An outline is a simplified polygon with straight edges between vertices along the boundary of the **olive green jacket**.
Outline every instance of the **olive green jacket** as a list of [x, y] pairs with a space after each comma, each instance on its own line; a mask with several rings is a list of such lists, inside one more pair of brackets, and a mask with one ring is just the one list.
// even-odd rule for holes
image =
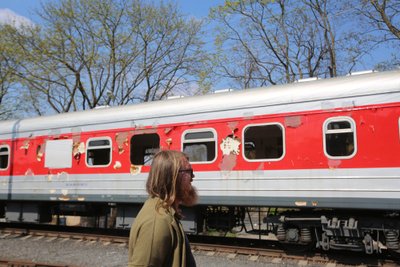
[[175, 211], [173, 208], [166, 210], [161, 207], [157, 212], [156, 208], [157, 204], [160, 199], [156, 198], [149, 198], [144, 204], [133, 224], [130, 232], [129, 245], [129, 252], [128, 267], [144, 266], [161, 267], [186, 267], [186, 256], [185, 237], [182, 226], [178, 220], [174, 217]]

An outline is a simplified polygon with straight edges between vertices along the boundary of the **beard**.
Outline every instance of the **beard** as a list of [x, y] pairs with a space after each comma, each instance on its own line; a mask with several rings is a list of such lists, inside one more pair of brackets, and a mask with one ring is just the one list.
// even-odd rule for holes
[[188, 207], [194, 206], [197, 202], [198, 198], [198, 194], [196, 188], [189, 184], [184, 185], [186, 184], [181, 183], [178, 187], [177, 193], [177, 197], [181, 205]]

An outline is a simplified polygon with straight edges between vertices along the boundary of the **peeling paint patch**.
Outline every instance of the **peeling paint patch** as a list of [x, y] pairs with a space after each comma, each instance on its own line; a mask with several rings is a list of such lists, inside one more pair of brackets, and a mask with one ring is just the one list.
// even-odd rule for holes
[[237, 158], [237, 155], [231, 154], [229, 155], [224, 155], [221, 163], [219, 164], [219, 168], [224, 171], [230, 171], [235, 167]]
[[307, 206], [307, 202], [305, 201], [296, 201], [295, 204], [297, 206], [302, 206], [300, 207]]
[[113, 167], [115, 170], [119, 169], [123, 166], [122, 165], [120, 161], [116, 161]]
[[375, 133], [375, 129], [374, 125], [369, 125], [370, 130], [374, 133]]
[[130, 173], [133, 175], [139, 174], [141, 171], [142, 166], [140, 165], [131, 165], [130, 169]]
[[43, 153], [38, 153], [37, 156], [36, 160], [37, 158], [37, 162], [38, 160], [40, 162], [43, 156]]
[[172, 143], [172, 138], [168, 138], [164, 141], [167, 143], [168, 149], [169, 149]]
[[82, 142], [75, 142], [77, 143], [73, 143], [73, 155], [75, 158], [79, 155], [85, 153], [85, 144]]
[[26, 149], [24, 150], [28, 150], [30, 145], [30, 141], [29, 140], [25, 140], [23, 143], [23, 144], [20, 148], [21, 150]]
[[51, 175], [50, 173], [47, 177], [48, 182], [49, 181], [52, 181], [53, 177], [52, 173]]
[[228, 122], [228, 126], [232, 133], [236, 132], [238, 130], [237, 128], [238, 122]]
[[[146, 134], [157, 133], [157, 129], [156, 128], [142, 129], [137, 129], [139, 128], [135, 129], [134, 132], [133, 130], [134, 134]], [[139, 125], [138, 127], [140, 127]]]
[[69, 174], [65, 172], [62, 172], [57, 174], [59, 180], [65, 181], [69, 181]]
[[168, 127], [164, 129], [164, 133], [167, 135], [175, 128], [173, 127]]
[[286, 127], [289, 127], [296, 128], [302, 125], [302, 117], [300, 116], [287, 116], [289, 117], [285, 117], [285, 121], [284, 122]]
[[240, 146], [241, 142], [239, 138], [229, 136], [222, 140], [222, 141], [220, 145], [220, 148], [223, 153], [223, 155], [231, 155], [231, 154], [235, 155], [239, 155], [240, 151]]
[[328, 161], [328, 165], [330, 169], [334, 169], [340, 166], [341, 162], [341, 160], [335, 160], [329, 159]]
[[[221, 163], [219, 164], [219, 168], [223, 171], [230, 171], [236, 166], [237, 156], [240, 152], [240, 147], [241, 141], [238, 137], [230, 135], [223, 139], [220, 145], [220, 148], [223, 154], [223, 157]], [[232, 124], [230, 125], [231, 129], [236, 129], [236, 124]]]
[[34, 174], [32, 170], [31, 169], [27, 169], [25, 173], [25, 176], [33, 176]]
[[260, 163], [258, 167], [255, 169], [258, 171], [263, 171], [264, 169], [264, 162]]
[[125, 148], [123, 147], [128, 147], [129, 143], [128, 136], [129, 135], [128, 132], [125, 132], [121, 133], [117, 133], [115, 136], [115, 140], [118, 146], [118, 152], [119, 154], [123, 154], [125, 152]]
[[40, 145], [37, 147], [36, 156], [37, 161], [41, 162], [42, 158], [44, 154], [44, 145]]
[[64, 196], [68, 195], [68, 189], [62, 189], [61, 192]]

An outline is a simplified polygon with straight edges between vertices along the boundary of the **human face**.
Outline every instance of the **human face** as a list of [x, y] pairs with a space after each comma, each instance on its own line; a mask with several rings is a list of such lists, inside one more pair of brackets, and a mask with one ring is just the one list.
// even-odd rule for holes
[[197, 194], [196, 189], [190, 184], [193, 180], [194, 176], [192, 167], [188, 160], [186, 158], [182, 159], [182, 163], [181, 167], [179, 171], [177, 189], [177, 197], [181, 204], [185, 206], [193, 206], [197, 201]]

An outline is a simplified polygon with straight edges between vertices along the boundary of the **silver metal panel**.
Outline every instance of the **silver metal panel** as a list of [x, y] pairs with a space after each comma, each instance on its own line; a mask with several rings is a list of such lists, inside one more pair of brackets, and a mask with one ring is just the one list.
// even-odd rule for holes
[[[278, 199], [286, 203], [290, 198], [291, 206], [307, 206], [320, 207], [320, 199], [327, 199], [334, 200], [330, 207], [335, 207], [336, 203], [342, 203], [341, 199], [367, 199], [371, 202], [381, 203], [397, 201], [400, 205], [400, 168], [382, 168], [378, 169], [331, 169], [309, 170], [286, 170], [272, 171], [268, 170], [248, 171], [216, 172], [197, 172], [193, 184], [198, 190], [200, 197], [200, 203], [204, 204], [207, 199], [215, 199], [217, 204], [224, 200], [233, 205], [243, 200], [259, 199], [265, 205], [270, 204], [272, 199]], [[139, 203], [148, 197], [145, 188], [146, 174], [133, 175], [127, 174], [69, 175], [64, 173], [57, 176], [16, 176], [13, 180], [12, 194], [14, 200], [26, 199], [60, 201], [102, 201]], [[345, 205], [355, 208], [359, 203], [353, 201]], [[0, 188], [0, 195], [4, 195], [9, 192]], [[330, 205], [328, 202], [323, 205]], [[305, 199], [309, 199], [308, 203]]]
[[273, 86], [268, 88], [260, 88], [224, 93], [145, 103], [133, 105], [61, 114], [14, 121], [8, 121], [0, 123], [0, 138], [11, 138], [50, 134], [55, 131], [58, 133], [71, 132], [73, 128], [80, 127], [82, 131], [115, 128], [132, 127], [157, 125], [165, 123], [175, 123], [201, 120], [258, 115], [263, 114], [277, 114], [286, 112], [327, 109], [341, 107], [348, 107], [373, 103], [377, 104], [381, 103], [400, 102], [400, 71], [392, 71], [328, 79], [311, 82]]

